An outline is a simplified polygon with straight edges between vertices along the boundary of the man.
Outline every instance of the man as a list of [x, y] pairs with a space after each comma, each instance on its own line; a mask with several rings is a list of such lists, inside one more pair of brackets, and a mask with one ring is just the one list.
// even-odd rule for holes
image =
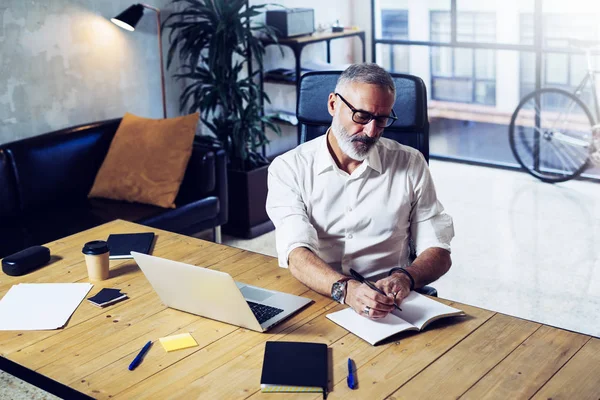
[[[267, 211], [276, 228], [276, 241], [280, 267], [288, 267], [296, 278], [314, 290], [352, 307], [357, 313], [375, 319], [384, 317], [413, 290], [434, 281], [447, 272], [451, 265], [450, 242], [454, 235], [451, 217], [443, 213], [426, 163], [421, 152], [380, 136], [395, 118], [392, 109], [395, 99], [395, 88], [391, 75], [375, 64], [355, 64], [341, 74], [334, 92], [329, 95], [327, 107], [333, 118], [332, 125], [325, 135], [303, 144], [274, 160], [269, 169]], [[381, 294], [350, 277], [350, 267], [374, 282], [386, 295]], [[410, 263], [410, 241], [416, 246], [417, 258]]]

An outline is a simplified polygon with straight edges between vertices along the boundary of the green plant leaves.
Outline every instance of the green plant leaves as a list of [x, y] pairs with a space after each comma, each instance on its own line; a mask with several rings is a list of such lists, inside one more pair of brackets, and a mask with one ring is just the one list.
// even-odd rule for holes
[[264, 43], [253, 34], [262, 34], [272, 42], [277, 43], [277, 39], [272, 29], [264, 24], [255, 23], [251, 20], [262, 13], [266, 5], [247, 6], [247, 0], [173, 0], [173, 4], [182, 11], [172, 13], [162, 24], [164, 29], [170, 30], [169, 37], [170, 45], [167, 58], [167, 67], [171, 68], [174, 58], [178, 57], [180, 68], [173, 76], [186, 84], [180, 98], [180, 110], [190, 112], [200, 111], [202, 121], [227, 151], [232, 167], [244, 170], [251, 169], [256, 162], [264, 163], [264, 158], [256, 154], [256, 150], [268, 142], [263, 127], [268, 127], [279, 134], [280, 130], [269, 117], [263, 116], [261, 102], [271, 102], [256, 80], [257, 71], [248, 76], [248, 61], [251, 54], [259, 69], [263, 69]]

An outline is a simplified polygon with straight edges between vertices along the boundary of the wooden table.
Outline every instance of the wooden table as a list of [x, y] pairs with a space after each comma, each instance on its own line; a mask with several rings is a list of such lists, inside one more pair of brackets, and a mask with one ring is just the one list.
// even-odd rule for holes
[[[13, 285], [22, 282], [87, 282], [81, 247], [85, 241], [105, 238], [111, 233], [153, 231], [157, 233], [154, 255], [228, 272], [238, 281], [313, 298], [313, 304], [267, 333], [258, 333], [171, 309], [163, 305], [133, 260], [111, 261], [111, 278], [95, 285], [90, 296], [104, 287], [117, 287], [131, 298], [103, 310], [83, 301], [64, 329], [49, 331], [0, 331], [0, 352], [3, 367], [26, 378], [32, 375], [39, 384], [70, 398], [77, 392], [59, 392], [66, 387], [46, 379], [42, 375], [95, 398], [131, 399], [136, 398], [277, 399], [319, 399], [315, 394], [262, 394], [259, 390], [264, 347], [267, 340], [313, 341], [325, 343], [331, 348], [330, 399], [400, 399], [481, 398], [600, 399], [600, 340], [467, 305], [439, 300], [465, 310], [469, 317], [439, 321], [422, 333], [396, 336], [396, 341], [373, 347], [325, 318], [326, 314], [344, 307], [310, 290], [296, 280], [271, 257], [121, 221], [116, 221], [48, 244], [56, 262], [24, 277], [10, 277], [0, 273], [0, 297]], [[200, 346], [168, 353], [156, 342], [140, 366], [132, 372], [126, 368], [146, 341], [189, 331]], [[346, 385], [346, 363], [349, 356], [357, 363], [359, 388], [352, 392]]]

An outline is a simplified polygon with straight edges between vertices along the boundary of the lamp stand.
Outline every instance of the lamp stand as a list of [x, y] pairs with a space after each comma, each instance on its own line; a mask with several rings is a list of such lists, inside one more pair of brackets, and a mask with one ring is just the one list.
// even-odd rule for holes
[[165, 119], [167, 118], [166, 103], [165, 80], [163, 59], [162, 42], [161, 28], [160, 11], [159, 9], [146, 4], [140, 3], [142, 7], [152, 10], [156, 13], [157, 27], [158, 38], [159, 52], [160, 68], [161, 80], [162, 102], [163, 108], [163, 116]]

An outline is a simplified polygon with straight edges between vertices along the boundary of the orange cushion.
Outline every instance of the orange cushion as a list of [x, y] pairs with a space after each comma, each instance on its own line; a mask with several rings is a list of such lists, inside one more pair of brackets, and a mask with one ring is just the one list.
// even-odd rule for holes
[[175, 208], [174, 202], [180, 187], [192, 150], [193, 141], [199, 119], [199, 113], [168, 119], [151, 119], [143, 118], [127, 113], [123, 118], [113, 139], [102, 165], [97, 174], [92, 188], [88, 196], [142, 203], [168, 208]]

